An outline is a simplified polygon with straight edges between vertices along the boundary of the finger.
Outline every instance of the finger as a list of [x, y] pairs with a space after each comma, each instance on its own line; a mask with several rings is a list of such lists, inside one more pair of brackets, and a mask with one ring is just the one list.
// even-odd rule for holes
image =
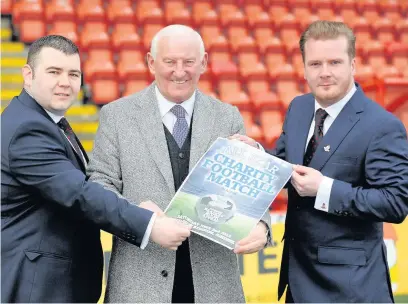
[[248, 236], [244, 238], [239, 241], [238, 241], [237, 245], [239, 246], [243, 246], [248, 244], [252, 242], [252, 238], [251, 240], [250, 236]]
[[243, 246], [239, 246], [233, 250], [237, 254], [247, 254], [256, 252], [263, 248], [260, 243], [259, 241], [255, 241]]
[[299, 174], [303, 174], [302, 175], [306, 174], [310, 172], [310, 168], [308, 167], [303, 166], [299, 165], [296, 165], [294, 168], [295, 172]]

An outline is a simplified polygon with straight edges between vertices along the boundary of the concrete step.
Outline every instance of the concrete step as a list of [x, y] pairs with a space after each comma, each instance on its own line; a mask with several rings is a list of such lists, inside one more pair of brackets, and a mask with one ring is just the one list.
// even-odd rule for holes
[[1, 39], [2, 43], [4, 41], [9, 41], [11, 40], [12, 32], [10, 28], [1, 28]]
[[19, 42], [3, 42], [1, 45], [1, 50], [2, 54], [7, 54], [7, 56], [11, 56], [15, 54], [21, 54], [20, 58], [21, 57], [26, 57], [28, 53], [28, 50], [26, 50], [25, 46], [23, 43]]
[[9, 68], [20, 69], [25, 65], [27, 60], [26, 57], [14, 57], [4, 56], [2, 53], [1, 64], [2, 68]]

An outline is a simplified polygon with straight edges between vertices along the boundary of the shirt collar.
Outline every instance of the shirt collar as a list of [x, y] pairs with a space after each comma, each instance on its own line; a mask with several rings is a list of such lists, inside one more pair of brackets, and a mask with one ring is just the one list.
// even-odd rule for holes
[[[352, 88], [342, 99], [330, 106], [324, 109], [328, 114], [328, 115], [334, 119], [336, 118], [347, 103], [351, 98], [356, 91], [356, 88], [355, 83]], [[323, 108], [317, 101], [315, 98], [315, 113], [319, 108]]]
[[[159, 107], [160, 113], [162, 118], [170, 111], [173, 106], [178, 104], [167, 100], [161, 93], [156, 84], [155, 89], [155, 91]], [[192, 116], [194, 107], [196, 91], [194, 91], [194, 92], [190, 98], [183, 102], [179, 104], [185, 109], [188, 116], [190, 119]]]
[[[43, 108], [45, 111], [51, 118], [55, 123], [58, 123], [64, 116], [57, 115], [49, 111], [44, 108]], [[24, 89], [27, 94], [32, 98], [35, 100], [33, 96], [26, 90]], [[41, 104], [40, 106], [42, 107]]]

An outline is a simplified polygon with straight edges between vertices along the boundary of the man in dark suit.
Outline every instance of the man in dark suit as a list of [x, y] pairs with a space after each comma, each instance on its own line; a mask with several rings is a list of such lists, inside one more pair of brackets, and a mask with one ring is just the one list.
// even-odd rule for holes
[[305, 68], [305, 76], [312, 93], [296, 97], [289, 106], [281, 134], [273, 154], [294, 164], [294, 171], [291, 182], [288, 186], [288, 207], [285, 226], [284, 245], [278, 292], [280, 298], [288, 284], [286, 302], [392, 302], [393, 298], [383, 236], [383, 222], [402, 223], [408, 212], [408, 142], [403, 124], [394, 116], [365, 96], [360, 86], [354, 82], [355, 62], [355, 36], [349, 27], [339, 22], [317, 21], [309, 26], [299, 40]]
[[1, 232], [1, 302], [96, 302], [100, 298], [103, 266], [103, 258], [99, 232], [100, 228], [114, 234], [130, 243], [144, 248], [150, 239], [162, 246], [175, 250], [190, 233], [189, 228], [174, 220], [134, 205], [98, 184], [86, 180], [85, 171], [88, 157], [63, 115], [75, 99], [80, 89], [81, 80], [80, 61], [77, 47], [69, 40], [61, 36], [46, 36], [31, 44], [26, 64], [23, 68], [24, 88], [20, 95], [14, 98], [1, 116]]

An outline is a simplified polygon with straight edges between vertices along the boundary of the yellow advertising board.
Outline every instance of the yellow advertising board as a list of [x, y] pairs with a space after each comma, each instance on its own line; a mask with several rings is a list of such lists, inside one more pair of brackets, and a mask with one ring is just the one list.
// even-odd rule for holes
[[[283, 244], [281, 241], [284, 230], [284, 214], [273, 214], [272, 217], [274, 221], [273, 228], [273, 246], [265, 249], [255, 254], [240, 256], [239, 260], [241, 271], [241, 277], [247, 302], [277, 302], [277, 290]], [[384, 224], [384, 239], [387, 246], [387, 252], [394, 294], [408, 294], [408, 275], [402, 275], [408, 273], [408, 219], [403, 223], [398, 225], [388, 224]], [[105, 260], [105, 270], [108, 265], [112, 243], [111, 236], [103, 232], [101, 237], [104, 250]], [[103, 286], [105, 286], [107, 276], [105, 272]], [[101, 303], [103, 299], [104, 289], [100, 301]], [[284, 303], [284, 297], [282, 297], [280, 302]]]

